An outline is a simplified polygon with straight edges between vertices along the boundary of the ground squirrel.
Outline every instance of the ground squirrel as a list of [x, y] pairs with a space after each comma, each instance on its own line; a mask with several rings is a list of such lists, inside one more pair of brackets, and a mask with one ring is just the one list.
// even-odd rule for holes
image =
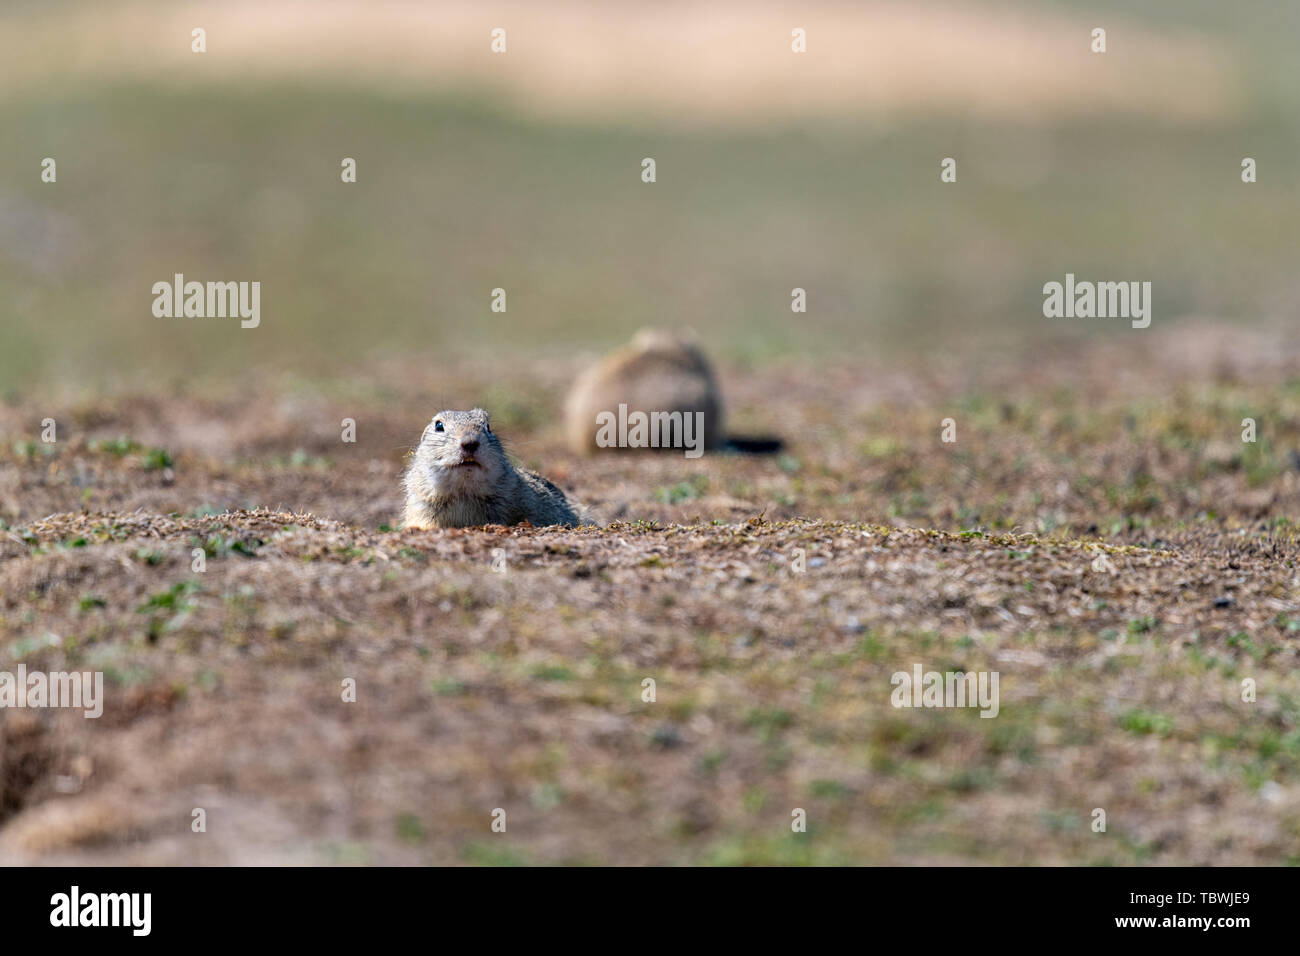
[[[723, 432], [723, 399], [710, 362], [692, 337], [652, 327], [638, 331], [630, 344], [618, 349], [582, 373], [575, 381], [566, 401], [566, 423], [569, 445], [576, 454], [587, 454], [601, 449], [602, 415], [607, 429], [613, 417], [620, 417], [620, 405], [633, 413], [677, 415], [681, 421], [694, 414], [701, 425], [702, 449], [767, 454], [781, 450], [782, 440], [771, 436], [742, 437]], [[677, 448], [681, 443], [659, 443], [656, 448]]]
[[720, 444], [722, 433], [722, 401], [710, 362], [694, 342], [680, 335], [660, 329], [641, 329], [630, 344], [613, 352], [577, 378], [565, 405], [569, 443], [574, 453], [585, 454], [597, 449], [597, 417], [603, 413], [617, 414], [620, 404], [638, 412], [703, 413], [704, 449], [714, 449]]
[[570, 504], [561, 490], [538, 474], [511, 465], [497, 436], [491, 430], [487, 411], [477, 408], [470, 411], [442, 411], [427, 425], [403, 479], [407, 497], [402, 525], [407, 528], [447, 528], [493, 524], [512, 525], [527, 521], [536, 526], [558, 525], [575, 526], [581, 522], [579, 509]]

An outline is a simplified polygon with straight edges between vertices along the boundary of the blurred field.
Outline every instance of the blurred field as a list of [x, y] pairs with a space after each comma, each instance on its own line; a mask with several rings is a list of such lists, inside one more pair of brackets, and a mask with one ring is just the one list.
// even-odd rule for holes
[[[103, 669], [110, 703], [99, 722], [61, 711], [0, 711], [0, 863], [890, 863], [1280, 864], [1300, 861], [1300, 585], [1295, 572], [1300, 496], [1300, 355], [1294, 336], [1300, 206], [1296, 9], [1285, 4], [1040, 3], [736, 5], [538, 4], [8, 3], [0, 18], [0, 323], [0, 669]], [[582, 365], [645, 324], [692, 326], [719, 364], [732, 430], [784, 438], [779, 456], [572, 457], [562, 446], [561, 398]], [[433, 411], [483, 404], [512, 452], [611, 523], [602, 529], [396, 532], [404, 456]], [[1065, 276], [1153, 282], [1153, 326], [1042, 318], [1042, 283]], [[892, 709], [888, 675], [912, 667], [1001, 671], [1001, 715]], [[153, 318], [151, 285], [180, 271], [190, 279], [262, 281], [262, 324]], [[1104, 58], [1084, 53], [1092, 26], [1110, 31]], [[809, 28], [807, 57], [789, 54], [790, 26]], [[510, 29], [510, 54], [486, 52], [495, 25]], [[188, 53], [192, 25], [209, 28], [209, 53]], [[339, 182], [341, 157], [358, 158], [359, 183]], [[1260, 182], [1240, 183], [1241, 157], [1259, 160]], [[209, 809], [209, 833], [189, 833], [193, 807]], [[42, 157], [58, 158], [58, 184], [39, 182]], [[493, 807], [509, 810], [508, 835], [489, 832]], [[808, 809], [809, 833], [790, 833], [791, 808]], [[939, 183], [944, 156], [959, 159], [958, 183]], [[790, 313], [792, 287], [808, 289], [809, 313]], [[643, 156], [657, 158], [658, 183], [639, 181]], [[359, 679], [357, 704], [338, 700], [346, 676]], [[508, 289], [508, 313], [488, 309], [495, 287]], [[1096, 806], [1109, 812], [1106, 835], [1088, 829]], [[357, 420], [357, 443], [340, 442], [341, 419]], [[794, 547], [808, 551], [807, 574], [789, 570]], [[658, 702], [641, 702], [642, 678], [657, 679]], [[58, 443], [39, 440], [44, 418], [58, 421]], [[1241, 442], [1244, 417], [1258, 421], [1259, 441]]]
[[[1197, 314], [1228, 322], [1292, 318], [1297, 291], [1293, 255], [1300, 200], [1294, 63], [1285, 42], [1293, 13], [1263, 2], [1228, 20], [1211, 5], [1146, 4], [1143, 22], [1110, 12], [1111, 53], [1084, 55], [1091, 15], [1066, 5], [888, 5], [872, 16], [813, 6], [810, 54], [789, 54], [787, 26], [759, 56], [751, 32], [732, 39], [723, 14], [655, 13], [656, 30], [642, 30], [639, 4], [599, 4], [568, 52], [549, 31], [546, 58], [527, 41], [537, 14], [523, 14], [510, 54], [487, 53], [488, 14], [463, 4], [442, 8], [384, 3], [348, 46], [349, 6], [264, 4], [131, 5], [121, 27], [105, 4], [7, 6], [0, 35], [10, 68], [0, 119], [15, 147], [0, 157], [0, 371], [9, 388], [105, 387], [126, 382], [220, 380], [239, 370], [271, 382], [291, 372], [326, 382], [369, 372], [368, 359], [420, 355], [435, 378], [450, 358], [483, 353], [556, 354], [618, 342], [647, 321], [692, 325], [715, 351], [734, 358], [957, 349], [974, 357], [1061, 331], [1041, 315], [1042, 283], [1067, 273], [1153, 281], [1158, 324]], [[152, 317], [150, 285], [180, 272], [197, 279], [262, 281], [264, 319], [260, 329]], [[587, 58], [606, 50], [587, 87], [606, 91], [612, 66], [626, 62], [645, 94], [608, 92], [603, 102], [526, 93], [559, 60]], [[733, 65], [686, 111], [667, 92], [686, 65], [724, 58]], [[190, 54], [187, 24], [213, 17], [209, 53]], [[1259, 160], [1260, 183], [1239, 182], [1241, 156]], [[809, 314], [790, 314], [790, 289], [808, 289]], [[656, 45], [701, 32], [689, 56]], [[958, 183], [939, 183], [939, 161], [958, 158]], [[59, 183], [39, 182], [42, 157], [58, 159]], [[359, 182], [339, 182], [342, 157], [358, 159]], [[766, 116], [753, 90], [785, 89]], [[639, 181], [642, 157], [657, 158], [658, 183]], [[1077, 323], [1073, 335], [1116, 335], [1102, 323]], [[509, 312], [490, 312], [491, 289], [507, 289]], [[839, 19], [861, 17], [861, 50]], [[1039, 105], [1026, 113], [998, 106], [1030, 97]]]

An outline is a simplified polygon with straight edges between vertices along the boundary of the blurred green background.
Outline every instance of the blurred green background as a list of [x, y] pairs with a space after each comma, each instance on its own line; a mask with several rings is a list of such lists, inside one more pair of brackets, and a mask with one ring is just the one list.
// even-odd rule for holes
[[[499, 350], [549, 356], [615, 344], [646, 323], [692, 326], [719, 356], [760, 361], [791, 355], [846, 357], [934, 349], [1031, 349], [1041, 335], [1137, 335], [1122, 322], [1053, 323], [1041, 316], [1042, 284], [1072, 271], [1082, 278], [1152, 280], [1157, 325], [1192, 315], [1228, 322], [1286, 321], [1295, 315], [1300, 184], [1300, 72], [1297, 4], [1166, 0], [890, 5], [872, 13], [841, 5], [660, 7], [666, 37], [698, 30], [715, 45], [663, 64], [637, 4], [564, 4], [585, 31], [568, 51], [527, 5], [417, 4], [7, 3], [0, 19], [0, 386], [8, 392], [225, 380], [228, 375], [338, 377], [392, 356], [428, 363]], [[151, 285], [180, 271], [189, 279], [262, 282], [262, 327], [242, 331], [234, 321], [153, 318]], [[727, 48], [728, 16], [773, 36], [772, 60], [736, 52], [725, 74], [676, 100], [662, 85], [697, 82], [681, 71]], [[789, 86], [789, 25], [810, 21], [807, 88]], [[511, 30], [510, 72], [488, 53], [488, 30], [499, 21]], [[587, 56], [573, 84], [533, 95], [546, 77]], [[927, 75], [937, 86], [890, 107], [885, 80], [906, 91]], [[1106, 26], [1110, 51], [1089, 61], [1090, 27]], [[191, 54], [188, 26], [207, 23], [209, 52]], [[769, 80], [792, 92], [768, 113], [761, 106]], [[808, 289], [808, 314], [790, 313], [790, 289]], [[1240, 182], [1241, 157], [1258, 160], [1259, 183]], [[339, 182], [343, 156], [358, 159], [358, 183]], [[958, 183], [940, 183], [939, 163], [957, 157]], [[658, 183], [640, 182], [641, 157], [657, 159]], [[58, 184], [39, 181], [44, 156], [57, 158]], [[490, 311], [493, 288], [508, 290], [508, 312]], [[1092, 85], [1106, 82], [1110, 98], [1095, 108]], [[864, 73], [852, 72], [859, 29]], [[971, 24], [986, 25], [993, 39], [970, 37]], [[928, 38], [946, 44], [934, 67]], [[1038, 106], [1019, 109], [1019, 90]]]

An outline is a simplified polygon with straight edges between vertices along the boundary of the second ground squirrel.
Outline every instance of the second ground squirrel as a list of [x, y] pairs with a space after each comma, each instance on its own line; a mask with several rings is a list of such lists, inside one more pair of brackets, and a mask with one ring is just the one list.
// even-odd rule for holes
[[511, 464], [490, 425], [488, 413], [481, 408], [468, 411], [442, 411], [427, 425], [403, 479], [407, 498], [402, 525], [407, 528], [450, 528], [493, 524], [512, 525], [527, 521], [536, 526], [558, 525], [575, 526], [583, 522], [582, 510], [571, 504], [561, 490], [544, 477]]
[[700, 348], [690, 337], [664, 330], [648, 328], [638, 332], [630, 344], [615, 351], [584, 372], [576, 379], [565, 404], [569, 445], [574, 452], [582, 454], [597, 451], [598, 414], [617, 412], [621, 404], [634, 411], [703, 414], [703, 448], [712, 450], [721, 444], [723, 411], [720, 391], [710, 363]]

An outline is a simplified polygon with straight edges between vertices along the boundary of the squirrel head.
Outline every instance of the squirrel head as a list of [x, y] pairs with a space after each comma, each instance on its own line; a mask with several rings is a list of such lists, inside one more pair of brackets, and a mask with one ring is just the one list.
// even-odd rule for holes
[[698, 349], [697, 337], [693, 329], [675, 330], [659, 327], [643, 327], [632, 338], [632, 348], [638, 351], [678, 351]]
[[414, 468], [420, 469], [436, 496], [468, 493], [495, 485], [507, 466], [500, 442], [491, 429], [488, 413], [479, 407], [468, 411], [444, 410], [433, 417], [425, 429], [415, 453]]

